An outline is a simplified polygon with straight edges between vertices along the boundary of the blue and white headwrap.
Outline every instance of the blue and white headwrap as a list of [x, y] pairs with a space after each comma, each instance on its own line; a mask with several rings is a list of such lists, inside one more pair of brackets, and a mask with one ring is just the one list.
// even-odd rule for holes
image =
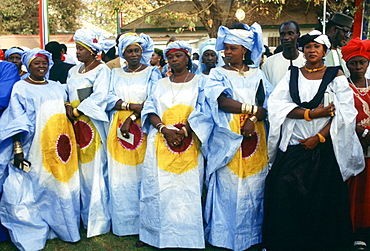
[[45, 50], [35, 48], [37, 49], [32, 49], [25, 52], [23, 54], [21, 59], [23, 64], [27, 69], [28, 72], [30, 72], [29, 70], [29, 66], [33, 59], [34, 60], [38, 55], [39, 54], [41, 54], [47, 57], [48, 61], [48, 70], [46, 75], [45, 76], [46, 79], [48, 79], [50, 70], [54, 63], [52, 59], [52, 54], [49, 52]]
[[175, 41], [170, 43], [169, 43], [165, 49], [164, 49], [163, 53], [164, 59], [168, 60], [167, 59], [167, 54], [170, 50], [174, 49], [178, 49], [183, 51], [191, 58], [192, 51], [192, 47], [191, 46], [188, 42], [184, 41]]
[[13, 54], [19, 54], [21, 57], [24, 52], [25, 51], [21, 49], [16, 47], [13, 47], [5, 51], [5, 59], [8, 59], [9, 56]]
[[199, 60], [201, 67], [201, 71], [205, 70], [206, 66], [203, 63], [203, 55], [205, 51], [210, 50], [215, 52], [217, 56], [217, 60], [216, 67], [222, 66], [224, 63], [220, 52], [216, 50], [215, 45], [216, 47], [216, 39], [214, 38], [212, 38], [205, 41], [201, 44], [199, 48], [199, 52], [200, 56], [199, 55]]
[[92, 29], [78, 29], [75, 34], [73, 38], [75, 42], [83, 46], [87, 49], [93, 52], [97, 53], [102, 51], [106, 52], [110, 49], [115, 45], [115, 41], [111, 41], [107, 40], [101, 32], [98, 32]]
[[247, 49], [251, 52], [251, 59], [254, 63], [254, 67], [258, 67], [260, 62], [263, 49], [264, 46], [261, 26], [257, 23], [254, 23], [251, 27], [243, 23], [244, 29], [229, 29], [224, 26], [220, 26], [218, 31], [218, 35], [216, 43], [216, 50], [220, 51], [225, 49], [224, 43], [230, 44], [241, 45]]
[[148, 36], [143, 33], [141, 33], [139, 37], [136, 33], [126, 33], [128, 34], [124, 34], [119, 38], [118, 51], [119, 56], [124, 59], [123, 55], [124, 51], [129, 45], [134, 44], [138, 45], [141, 49], [142, 50], [142, 54], [140, 62], [141, 63], [148, 66], [154, 51], [154, 44], [152, 39]]

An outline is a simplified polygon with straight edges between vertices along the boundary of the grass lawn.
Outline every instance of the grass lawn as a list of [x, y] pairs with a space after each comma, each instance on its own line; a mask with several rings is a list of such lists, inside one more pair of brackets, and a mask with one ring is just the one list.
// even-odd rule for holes
[[[116, 236], [111, 233], [91, 238], [86, 238], [86, 231], [81, 229], [81, 240], [76, 243], [70, 243], [64, 242], [59, 239], [48, 240], [44, 249], [42, 250], [49, 251], [113, 251], [117, 250], [122, 251], [133, 251], [131, 250], [147, 251], [160, 250], [155, 248], [148, 246], [137, 248], [135, 245], [138, 240], [138, 236], [130, 236], [120, 237]], [[0, 242], [0, 251], [16, 251], [18, 250], [11, 241], [6, 241], [4, 242]], [[224, 251], [225, 249], [218, 248], [214, 247], [208, 245], [205, 250], [212, 251]], [[186, 250], [184, 249], [165, 249], [169, 251], [174, 250]]]

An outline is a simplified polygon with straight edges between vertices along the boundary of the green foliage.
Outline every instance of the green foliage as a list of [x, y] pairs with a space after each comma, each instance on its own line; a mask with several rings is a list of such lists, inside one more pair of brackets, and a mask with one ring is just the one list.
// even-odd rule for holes
[[[1, 12], [0, 27], [0, 35], [13, 34], [25, 34], [29, 35], [34, 34], [39, 34], [39, 0], [3, 0], [1, 5], [0, 14]], [[54, 34], [62, 32], [74, 32], [78, 26], [76, 20], [78, 12], [81, 8], [80, 0], [71, 1], [59, 0], [49, 0], [49, 24], [50, 34]]]

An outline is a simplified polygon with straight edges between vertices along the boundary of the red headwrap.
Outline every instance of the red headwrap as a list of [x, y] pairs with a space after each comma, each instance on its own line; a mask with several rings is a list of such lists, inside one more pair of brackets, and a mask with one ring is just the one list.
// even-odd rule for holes
[[176, 51], [183, 51], [186, 55], [190, 56], [189, 52], [187, 50], [183, 49], [180, 49], [175, 48], [168, 50], [168, 52], [166, 54], [166, 56], [171, 53], [175, 52]]
[[370, 40], [361, 40], [361, 39], [357, 37], [357, 38], [350, 40], [348, 44], [346, 46], [342, 47], [342, 58], [347, 62], [352, 58], [356, 56], [362, 56], [369, 60], [370, 60]]
[[4, 53], [2, 49], [0, 49], [0, 60], [5, 60], [5, 58]]

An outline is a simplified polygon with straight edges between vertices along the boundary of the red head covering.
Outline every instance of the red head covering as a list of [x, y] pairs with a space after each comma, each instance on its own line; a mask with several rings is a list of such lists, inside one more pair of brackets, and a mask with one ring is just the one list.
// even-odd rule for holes
[[361, 40], [361, 39], [357, 37], [357, 38], [350, 40], [348, 44], [346, 46], [342, 47], [342, 58], [347, 62], [352, 58], [356, 56], [362, 56], [370, 60], [370, 40]]
[[0, 60], [5, 60], [5, 58], [4, 53], [2, 49], [0, 49]]

